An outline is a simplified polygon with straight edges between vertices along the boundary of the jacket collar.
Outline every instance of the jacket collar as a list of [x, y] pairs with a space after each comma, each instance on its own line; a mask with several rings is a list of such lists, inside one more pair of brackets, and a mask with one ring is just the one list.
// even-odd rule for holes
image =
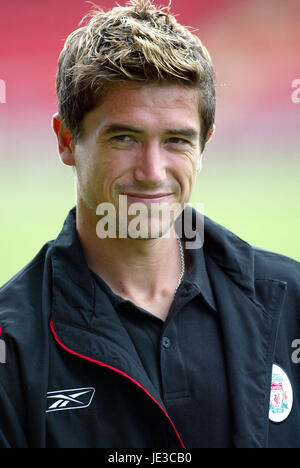
[[[76, 206], [68, 214], [61, 231], [54, 243], [51, 253], [55, 304], [61, 304], [60, 310], [64, 311], [64, 319], [69, 309], [71, 314], [70, 319], [74, 323], [75, 317], [69, 306], [73, 304], [80, 304], [79, 310], [83, 312], [76, 319], [82, 324], [88, 325], [94, 314], [95, 300], [94, 282], [86, 261], [76, 229]], [[217, 260], [219, 264], [227, 269], [236, 282], [245, 287], [249, 284], [248, 289], [252, 290], [253, 286], [251, 282], [252, 264], [247, 257], [248, 250], [244, 247], [248, 245], [241, 240], [241, 248], [239, 253], [239, 246], [235, 246], [236, 252], [235, 258], [230, 256], [230, 241], [225, 238], [226, 246], [222, 246], [222, 234], [217, 233], [219, 228], [226, 234], [226, 230], [209, 219], [205, 217], [205, 234], [207, 242], [204, 250]], [[204, 252], [202, 248], [195, 250], [191, 250], [192, 265], [187, 279], [203, 294], [204, 298], [211, 308], [215, 309], [215, 304], [210, 282], [206, 268]], [[192, 209], [193, 223], [195, 216], [200, 216], [196, 211]], [[69, 287], [74, 284], [77, 288]], [[234, 235], [229, 233], [234, 240]], [[199, 222], [203, 223], [203, 217]], [[197, 220], [197, 228], [200, 225]], [[199, 231], [195, 231], [197, 236]], [[189, 241], [190, 237], [185, 239]]]
[[197, 247], [202, 246], [205, 253], [209, 255], [227, 273], [229, 277], [249, 295], [253, 298], [255, 294], [254, 269], [254, 257], [253, 248], [246, 242], [219, 224], [195, 210], [187, 204], [182, 217], [177, 219], [175, 226], [178, 234], [182, 234], [186, 237], [188, 248], [194, 249], [194, 245]]
[[[188, 213], [186, 219], [192, 219], [192, 232], [198, 239], [197, 245], [203, 245], [204, 249], [191, 250], [192, 260], [198, 257], [198, 262], [194, 261], [191, 267], [195, 269], [194, 285], [201, 291], [208, 304], [215, 310], [215, 303], [211, 290], [209, 278], [206, 272], [204, 252], [215, 261], [222, 270], [226, 272], [232, 281], [246, 292], [248, 296], [254, 299], [255, 295], [254, 264], [254, 256], [252, 247], [222, 226], [187, 206], [184, 213]], [[80, 309], [82, 313], [80, 320], [87, 326], [94, 314], [95, 300], [94, 282], [85, 259], [76, 229], [76, 206], [68, 214], [61, 232], [55, 241], [51, 255], [52, 259], [54, 294], [55, 300], [64, 305], [63, 309], [66, 313], [70, 304], [81, 304]], [[191, 233], [187, 238], [184, 223], [182, 232], [188, 242], [191, 241]], [[197, 265], [205, 268], [203, 276], [197, 267]], [[76, 288], [69, 288], [69, 284], [76, 285]], [[72, 315], [72, 321], [76, 318]]]
[[[93, 282], [86, 262], [76, 229], [76, 206], [69, 213], [64, 223], [62, 230], [53, 245], [50, 253], [51, 257], [53, 282], [53, 310], [57, 319], [72, 323], [79, 326], [88, 326], [94, 314], [95, 304], [95, 294]], [[76, 313], [73, 312], [76, 307]]]

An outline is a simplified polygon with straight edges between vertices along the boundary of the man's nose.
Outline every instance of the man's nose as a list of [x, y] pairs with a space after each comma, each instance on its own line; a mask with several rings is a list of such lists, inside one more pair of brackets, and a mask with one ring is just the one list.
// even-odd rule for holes
[[138, 181], [150, 184], [156, 184], [163, 181], [166, 175], [165, 163], [163, 155], [163, 151], [160, 147], [158, 143], [152, 143], [144, 146], [138, 159], [135, 171], [135, 177]]

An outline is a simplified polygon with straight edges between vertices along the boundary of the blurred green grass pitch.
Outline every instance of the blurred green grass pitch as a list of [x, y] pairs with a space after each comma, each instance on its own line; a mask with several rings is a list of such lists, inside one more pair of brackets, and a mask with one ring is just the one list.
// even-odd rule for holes
[[[289, 256], [300, 261], [300, 189], [299, 185], [300, 163], [295, 157], [287, 160], [266, 158], [244, 159], [214, 158], [210, 155], [205, 160], [190, 203], [195, 206], [199, 203], [204, 203], [204, 213], [251, 244]], [[1, 207], [0, 252], [0, 286], [7, 281], [33, 258], [45, 242], [55, 238], [59, 233], [70, 208], [75, 205], [74, 172], [57, 161], [53, 160], [40, 163], [36, 161], [8, 163], [7, 159], [2, 165], [0, 180]]]

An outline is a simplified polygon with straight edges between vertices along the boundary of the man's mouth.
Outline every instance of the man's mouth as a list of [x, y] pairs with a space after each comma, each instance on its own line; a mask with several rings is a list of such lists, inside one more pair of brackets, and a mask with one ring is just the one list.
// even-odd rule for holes
[[160, 203], [168, 200], [169, 197], [173, 196], [173, 193], [123, 193], [121, 195], [127, 196], [130, 202], [138, 202], [147, 204], [154, 203]]

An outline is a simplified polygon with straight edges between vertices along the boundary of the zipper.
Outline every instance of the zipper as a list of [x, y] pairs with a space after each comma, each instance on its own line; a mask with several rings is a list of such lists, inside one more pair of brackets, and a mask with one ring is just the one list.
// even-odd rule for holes
[[169, 421], [180, 443], [182, 448], [186, 448], [173, 422], [170, 417], [164, 409], [156, 399], [138, 382], [128, 375], [122, 371], [107, 364], [84, 355], [82, 355], [74, 351], [67, 347], [61, 342], [56, 333], [53, 320], [50, 320], [50, 327], [53, 334], [55, 340], [59, 345], [62, 348], [69, 353], [73, 355], [86, 360], [93, 363], [109, 369], [116, 372], [124, 377], [128, 378], [132, 382], [139, 387], [157, 404]]

